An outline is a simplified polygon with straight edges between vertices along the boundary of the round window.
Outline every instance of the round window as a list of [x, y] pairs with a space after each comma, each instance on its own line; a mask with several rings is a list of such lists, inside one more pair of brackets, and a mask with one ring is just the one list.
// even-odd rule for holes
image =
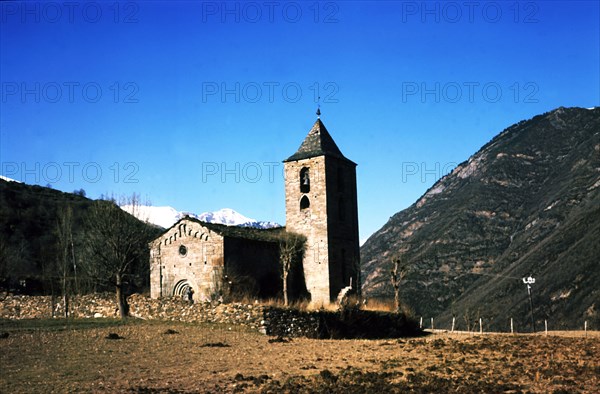
[[179, 254], [182, 256], [186, 256], [187, 252], [187, 247], [183, 245], [182, 244], [179, 248]]

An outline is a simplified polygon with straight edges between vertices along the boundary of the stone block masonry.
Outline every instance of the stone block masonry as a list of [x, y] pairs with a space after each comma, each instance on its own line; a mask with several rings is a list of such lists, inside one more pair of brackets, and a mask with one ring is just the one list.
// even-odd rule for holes
[[[264, 319], [263, 314], [264, 306], [256, 304], [235, 303], [212, 305], [208, 303], [200, 303], [190, 304], [178, 298], [153, 299], [139, 294], [133, 294], [128, 299], [131, 317], [148, 320], [178, 321], [192, 323], [214, 323], [229, 324], [246, 327], [260, 331], [261, 323]], [[52, 296], [10, 296], [0, 302], [0, 319], [46, 319], [53, 318], [53, 310], [56, 317], [64, 317], [64, 311], [61, 298], [57, 298], [53, 307]], [[70, 311], [72, 318], [118, 318], [114, 294], [98, 294], [75, 296], [70, 299]]]
[[207, 299], [216, 291], [215, 287], [221, 280], [221, 275], [224, 268], [224, 237], [197, 222], [189, 220], [182, 220], [150, 244], [151, 252], [151, 294], [153, 298], [177, 296], [183, 295], [188, 287], [194, 288], [196, 299], [202, 300]]
[[[285, 164], [286, 224], [288, 231], [304, 234], [307, 238], [304, 255], [303, 266], [307, 289], [311, 295], [312, 302], [317, 305], [329, 304], [330, 300], [329, 256], [327, 202], [327, 197], [324, 179], [325, 175], [325, 157], [316, 157]], [[310, 191], [306, 193], [301, 193], [301, 180], [300, 174], [303, 169], [310, 169], [311, 183]], [[309, 206], [301, 207], [301, 199], [308, 201]]]
[[349, 287], [360, 294], [360, 265], [356, 171], [356, 164], [343, 155], [319, 117], [296, 152], [284, 161], [286, 228], [263, 230], [211, 224], [187, 216], [181, 219], [150, 244], [151, 298], [179, 297], [186, 294], [194, 294], [194, 300], [230, 300], [236, 293], [264, 300], [281, 297], [283, 289], [277, 235], [285, 231], [301, 234], [306, 240], [302, 263], [298, 262], [287, 282], [288, 296], [302, 300], [309, 298], [314, 309], [334, 303], [343, 289]]
[[283, 228], [265, 229], [258, 229], [201, 222], [195, 218], [184, 217], [150, 244], [150, 271], [151, 285], [150, 294], [152, 298], [185, 297], [190, 288], [194, 292], [193, 298], [197, 301], [213, 301], [225, 296], [248, 295], [260, 299], [276, 298], [281, 288], [279, 268], [278, 234], [282, 232]]

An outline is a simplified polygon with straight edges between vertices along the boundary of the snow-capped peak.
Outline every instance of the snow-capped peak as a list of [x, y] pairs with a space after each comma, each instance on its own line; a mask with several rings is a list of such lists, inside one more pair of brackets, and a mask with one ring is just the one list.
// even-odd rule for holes
[[246, 217], [232, 209], [226, 208], [213, 212], [205, 212], [199, 215], [193, 213], [182, 211], [178, 211], [174, 208], [169, 206], [137, 206], [133, 213], [134, 207], [130, 205], [124, 205], [120, 207], [127, 212], [134, 215], [139, 219], [166, 228], [170, 227], [183, 217], [189, 216], [205, 222], [246, 227], [260, 228], [265, 229], [269, 228], [282, 227], [278, 224], [273, 222], [259, 221]]
[[9, 178], [5, 176], [0, 175], [0, 180], [5, 180], [3, 181], [11, 182], [22, 183], [22, 182]]
[[205, 212], [197, 216], [199, 220], [211, 223], [218, 223], [228, 225], [242, 225], [249, 222], [256, 222], [256, 220], [244, 216], [232, 209], [228, 208], [224, 208], [214, 212]]
[[246, 217], [232, 209], [228, 208], [224, 208], [214, 212], [205, 212], [195, 217], [202, 221], [214, 223], [244, 227], [250, 227], [264, 229], [282, 227], [278, 223], [266, 221], [259, 221]]
[[176, 210], [175, 208], [168, 206], [149, 206], [143, 205], [135, 207], [131, 205], [124, 205], [120, 207], [127, 212], [135, 216], [140, 220], [154, 224], [164, 228], [169, 228], [180, 219], [185, 216], [185, 214]]

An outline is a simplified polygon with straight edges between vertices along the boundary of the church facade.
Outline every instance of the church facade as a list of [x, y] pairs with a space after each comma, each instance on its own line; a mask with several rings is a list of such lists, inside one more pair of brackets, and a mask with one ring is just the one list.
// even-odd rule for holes
[[181, 219], [150, 244], [151, 297], [156, 298], [186, 295], [192, 288], [195, 299], [206, 300], [217, 297], [225, 291], [238, 290], [262, 299], [281, 295], [282, 283], [277, 238], [285, 231], [303, 234], [306, 238], [303, 260], [291, 274], [289, 286], [297, 297], [308, 296], [314, 305], [325, 305], [335, 300], [342, 289], [349, 286], [360, 292], [360, 273], [356, 171], [356, 164], [343, 155], [319, 117], [297, 151], [284, 161], [284, 176], [286, 205], [286, 228], [263, 230], [205, 223], [189, 217]]
[[185, 216], [150, 244], [150, 282], [151, 298], [176, 297], [187, 297], [191, 288], [194, 299], [204, 301], [213, 300], [240, 295], [246, 295], [263, 299], [274, 298], [280, 293], [282, 285], [278, 268], [279, 250], [277, 241], [279, 234], [285, 229], [281, 228], [265, 230], [232, 226], [203, 222], [191, 217]]

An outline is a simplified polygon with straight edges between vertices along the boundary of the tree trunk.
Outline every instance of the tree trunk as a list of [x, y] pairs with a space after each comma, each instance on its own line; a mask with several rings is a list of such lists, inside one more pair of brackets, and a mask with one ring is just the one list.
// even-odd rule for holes
[[54, 293], [52, 288], [51, 299], [51, 317], [53, 318], [55, 317], [56, 307], [56, 303], [57, 303], [55, 294]]
[[288, 306], [289, 302], [288, 297], [288, 286], [287, 284], [288, 272], [289, 271], [284, 269], [283, 276], [283, 285], [284, 305], [287, 306]]
[[391, 280], [394, 291], [395, 310], [397, 314], [401, 312], [400, 297], [400, 284], [405, 275], [406, 272], [403, 267], [400, 266], [400, 260], [401, 259], [397, 258], [393, 260], [393, 268], [391, 272]]
[[68, 294], [67, 285], [66, 271], [63, 266], [63, 271], [62, 286], [64, 313], [64, 317], [67, 318], [69, 317], [69, 298]]
[[65, 292], [63, 296], [64, 312], [64, 317], [67, 318], [69, 317], [69, 307], [70, 309], [69, 302], [69, 298], [67, 294]]
[[128, 312], [129, 308], [127, 302], [126, 296], [124, 293], [122, 279], [121, 275], [117, 274], [116, 277], [116, 296], [118, 307], [119, 315], [121, 319], [128, 317]]

